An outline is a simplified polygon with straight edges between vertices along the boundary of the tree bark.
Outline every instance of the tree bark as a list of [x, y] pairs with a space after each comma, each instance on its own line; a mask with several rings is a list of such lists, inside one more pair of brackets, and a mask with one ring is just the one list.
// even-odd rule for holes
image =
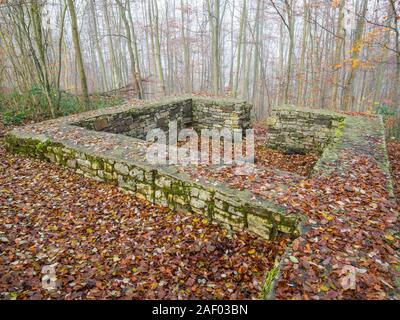
[[131, 72], [135, 90], [137, 93], [139, 99], [143, 99], [143, 91], [142, 87], [141, 80], [138, 75], [136, 64], [137, 58], [135, 57], [135, 53], [133, 48], [132, 45], [133, 42], [129, 23], [125, 13], [125, 8], [122, 4], [120, 0], [116, 0], [120, 10], [120, 14], [122, 19], [125, 26], [125, 30], [127, 38], [127, 42], [129, 56], [130, 58]]
[[80, 80], [83, 99], [83, 102], [86, 108], [89, 108], [90, 101], [89, 99], [87, 81], [83, 61], [79, 36], [78, 29], [76, 13], [74, 5], [73, 0], [67, 0], [69, 10], [71, 19], [72, 37], [74, 45], [76, 62], [77, 62], [78, 70], [80, 76]]
[[360, 41], [363, 35], [365, 24], [365, 17], [368, 7], [368, 0], [363, 0], [363, 6], [357, 22], [354, 38], [352, 45], [352, 51], [351, 60], [353, 65], [351, 67], [345, 83], [343, 96], [343, 100], [342, 104], [346, 110], [351, 110], [353, 106], [354, 102], [354, 91], [353, 82], [357, 71], [355, 66], [354, 68], [354, 63], [359, 60], [360, 55], [360, 51], [359, 44], [360, 46]]
[[212, 85], [212, 93], [217, 96], [220, 92], [220, 54], [219, 50], [220, 32], [220, 0], [213, 0], [213, 6], [211, 6], [210, 0], [207, 0], [207, 8], [209, 17], [209, 21], [211, 28], [211, 38], [212, 54], [211, 59], [212, 67], [211, 71]]
[[236, 71], [235, 72], [234, 83], [232, 93], [233, 97], [237, 97], [238, 93], [238, 89], [240, 78], [241, 58], [242, 50], [242, 46], [244, 37], [245, 29], [247, 22], [247, 0], [243, 0], [243, 5], [240, 23], [240, 28], [238, 41], [237, 48]]

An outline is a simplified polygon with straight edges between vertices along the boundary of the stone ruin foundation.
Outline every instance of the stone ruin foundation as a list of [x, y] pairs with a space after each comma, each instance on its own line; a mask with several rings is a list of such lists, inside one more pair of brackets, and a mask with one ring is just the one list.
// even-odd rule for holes
[[[278, 204], [272, 200], [266, 200], [246, 191], [236, 190], [225, 184], [204, 179], [194, 179], [174, 166], [151, 165], [146, 159], [145, 153], [147, 144], [144, 140], [149, 130], [157, 128], [167, 130], [169, 121], [176, 121], [178, 128], [192, 127], [197, 130], [227, 127], [244, 130], [250, 128], [250, 117], [251, 105], [244, 101], [225, 99], [190, 97], [180, 97], [134, 105], [127, 104], [123, 106], [88, 112], [15, 129], [6, 136], [6, 145], [10, 151], [34, 157], [64, 166], [77, 173], [96, 180], [114, 184], [137, 197], [174, 210], [183, 210], [206, 216], [211, 220], [234, 230], [247, 230], [267, 240], [273, 238], [280, 232], [289, 234], [294, 237], [301, 233], [303, 216], [299, 213], [289, 213], [284, 206]], [[383, 127], [381, 118], [370, 119], [365, 117], [358, 118], [324, 111], [290, 108], [280, 108], [275, 110], [268, 122], [268, 139], [266, 146], [290, 153], [314, 153], [321, 156], [313, 171], [313, 175], [325, 174], [335, 166], [335, 155], [349, 145], [353, 147], [359, 144], [362, 150], [368, 147], [363, 145], [365, 138], [375, 135], [383, 136]], [[383, 154], [379, 156], [389, 177], [387, 157]]]
[[[6, 146], [10, 151], [58, 164], [86, 177], [113, 184], [137, 197], [174, 210], [183, 210], [206, 216], [213, 221], [233, 230], [247, 230], [267, 240], [274, 238], [279, 232], [288, 234], [292, 237], [305, 236], [308, 230], [301, 222], [307, 218], [299, 212], [288, 211], [285, 206], [277, 204], [273, 198], [268, 201], [249, 192], [234, 189], [225, 184], [204, 179], [194, 179], [174, 166], [154, 166], [146, 161], [145, 153], [147, 143], [143, 140], [151, 129], [158, 128], [166, 130], [170, 121], [175, 121], [179, 128], [191, 127], [197, 130], [226, 127], [244, 130], [250, 127], [250, 114], [251, 106], [244, 101], [191, 97], [181, 97], [137, 105], [128, 104], [118, 107], [94, 111], [15, 129], [6, 136]], [[284, 107], [273, 110], [273, 116], [267, 121], [268, 133], [266, 146], [291, 154], [314, 154], [320, 157], [310, 176], [317, 178], [335, 173], [345, 176], [352, 174], [352, 169], [339, 159], [350, 150], [361, 156], [374, 157], [387, 181], [386, 188], [390, 198], [394, 198], [382, 117], [357, 117], [325, 111]], [[263, 298], [273, 299], [284, 261], [288, 260], [291, 253], [291, 246], [277, 261], [275, 267], [266, 273]]]
[[327, 146], [335, 142], [341, 133], [340, 129], [344, 127], [345, 116], [320, 110], [309, 110], [290, 107], [285, 107], [273, 110], [273, 116], [269, 118], [267, 124], [269, 137], [267, 143], [268, 148], [274, 149], [288, 153], [299, 154], [314, 154], [321, 155]]
[[180, 172], [173, 166], [151, 165], [145, 158], [146, 145], [145, 138], [148, 131], [157, 128], [167, 130], [169, 121], [176, 121], [178, 128], [192, 127], [196, 130], [220, 128], [245, 129], [250, 128], [250, 117], [251, 105], [244, 101], [193, 97], [180, 97], [136, 105], [129, 105], [83, 113], [16, 129], [7, 135], [6, 142], [9, 150], [61, 165], [89, 178], [114, 184], [139, 198], [176, 210], [184, 210], [203, 215], [214, 221], [234, 230], [247, 230], [265, 239], [274, 238], [279, 232], [297, 234], [300, 216], [286, 213], [285, 208], [273, 202], [258, 198], [248, 192], [233, 189], [223, 184], [201, 179], [195, 181], [187, 174]]

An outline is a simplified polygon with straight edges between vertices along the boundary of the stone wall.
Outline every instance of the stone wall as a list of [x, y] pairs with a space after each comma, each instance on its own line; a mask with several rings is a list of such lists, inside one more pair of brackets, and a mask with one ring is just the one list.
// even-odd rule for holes
[[256, 198], [247, 192], [234, 190], [222, 184], [215, 185], [211, 182], [201, 181], [194, 181], [186, 174], [177, 172], [175, 167], [162, 167], [156, 168], [143, 162], [132, 162], [111, 157], [105, 154], [94, 153], [81, 146], [72, 147], [42, 139], [40, 136], [28, 138], [10, 134], [6, 138], [6, 144], [9, 150], [15, 153], [25, 154], [67, 167], [77, 173], [96, 180], [114, 184], [137, 197], [155, 204], [177, 210], [183, 210], [206, 216], [210, 219], [234, 230], [240, 230], [247, 229], [251, 232], [265, 239], [273, 238], [280, 232], [297, 235], [301, 216], [286, 213], [284, 208], [271, 202]]
[[320, 110], [303, 109], [286, 107], [273, 110], [273, 115], [268, 121], [268, 135], [267, 146], [270, 148], [290, 153], [308, 154], [308, 153], [320, 155], [327, 146], [331, 144], [340, 133], [340, 129], [344, 126], [344, 116]]
[[[273, 237], [279, 232], [297, 235], [301, 216], [287, 213], [285, 208], [244, 191], [236, 190], [215, 181], [199, 179], [195, 181], [186, 174], [178, 172], [178, 168], [171, 166], [153, 166], [145, 159], [146, 143], [140, 139], [152, 128], [158, 126], [165, 129], [168, 122], [172, 119], [176, 120], [183, 126], [191, 124], [198, 129], [205, 128], [216, 128], [224, 126], [246, 129], [249, 125], [250, 107], [247, 103], [234, 100], [195, 98], [178, 98], [137, 106], [124, 106], [80, 114], [15, 129], [6, 136], [6, 145], [10, 151], [34, 157], [67, 167], [77, 173], [96, 180], [111, 183], [138, 197], [159, 205], [179, 210], [184, 210], [207, 216], [212, 220], [235, 230], [245, 229], [266, 239]], [[216, 116], [220, 112], [224, 113], [221, 117]]]
[[179, 130], [192, 124], [192, 99], [184, 99], [184, 100], [161, 103], [155, 103], [139, 108], [134, 108], [124, 112], [108, 115], [102, 115], [79, 122], [74, 124], [90, 130], [101, 131], [119, 134], [123, 134], [132, 137], [145, 140], [148, 132], [153, 129], [158, 128], [167, 131], [169, 127], [169, 122], [176, 121], [178, 125]]
[[193, 116], [193, 127], [197, 130], [206, 129], [221, 128], [246, 129], [250, 128], [250, 114], [252, 106], [245, 101], [243, 101], [228, 99], [218, 100], [210, 98], [193, 98], [193, 108], [192, 112]]
[[91, 130], [120, 134], [144, 140], [149, 131], [158, 128], [168, 132], [169, 122], [176, 121], [178, 126], [178, 130], [191, 126], [196, 130], [229, 128], [247, 130], [250, 126], [250, 117], [251, 105], [243, 101], [239, 101], [230, 99], [223, 99], [217, 100], [209, 98], [198, 98], [197, 97], [170, 101], [153, 103], [147, 106], [137, 108], [133, 108], [124, 112], [97, 116], [73, 124]]

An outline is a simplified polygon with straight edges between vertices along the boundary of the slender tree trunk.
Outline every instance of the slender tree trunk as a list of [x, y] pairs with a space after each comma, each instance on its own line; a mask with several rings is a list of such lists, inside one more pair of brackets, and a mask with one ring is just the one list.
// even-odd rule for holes
[[288, 26], [289, 40], [288, 65], [287, 78], [285, 92], [285, 104], [289, 104], [289, 97], [292, 79], [293, 68], [294, 48], [295, 42], [294, 35], [295, 17], [293, 11], [293, 2], [288, 0], [285, 0], [285, 5], [287, 12], [287, 17], [288, 21], [287, 28]]
[[128, 20], [125, 13], [125, 8], [122, 4], [120, 0], [116, 0], [120, 10], [119, 9], [120, 13], [122, 19], [125, 26], [125, 30], [127, 38], [127, 43], [128, 51], [130, 59], [131, 71], [133, 81], [135, 90], [137, 93], [139, 99], [143, 99], [143, 92], [141, 83], [141, 79], [138, 76], [136, 65], [137, 58], [135, 56], [134, 50], [132, 46], [132, 39], [130, 27]]
[[135, 29], [132, 15], [130, 5], [130, 1], [127, 1], [128, 13], [128, 18], [130, 23], [131, 31], [131, 42], [133, 46], [135, 62], [136, 72], [135, 76], [136, 76], [138, 82], [140, 99], [144, 99], [145, 97], [142, 81], [142, 75], [139, 56], [137, 45], [137, 41]]
[[185, 11], [186, 9], [183, 0], [181, 0], [181, 22], [182, 24], [181, 31], [183, 46], [184, 59], [185, 81], [185, 91], [191, 93], [192, 91], [192, 85], [190, 73], [190, 51], [187, 32], [188, 34], [188, 28], [186, 28], [185, 23]]
[[44, 90], [51, 114], [54, 119], [55, 115], [55, 109], [53, 104], [50, 80], [46, 57], [46, 46], [42, 28], [41, 8], [38, 2], [33, 2], [30, 6], [30, 20], [32, 24], [35, 44], [38, 52], [36, 56], [35, 51], [32, 45], [32, 53], [34, 56], [41, 80], [42, 86]]
[[285, 24], [281, 23], [279, 29], [279, 71], [278, 69], [279, 79], [278, 91], [276, 94], [276, 104], [280, 104], [283, 100], [283, 94], [280, 92], [283, 92], [284, 74], [284, 25]]
[[304, 106], [304, 94], [303, 90], [304, 86], [306, 69], [305, 68], [305, 63], [307, 43], [309, 31], [309, 10], [307, 0], [303, 0], [303, 6], [304, 10], [303, 17], [303, 29], [302, 44], [300, 61], [299, 72], [298, 88], [297, 95], [297, 106], [301, 106], [300, 107]]
[[235, 72], [234, 83], [232, 93], [233, 97], [237, 97], [240, 78], [241, 58], [242, 50], [243, 38], [244, 40], [245, 27], [247, 23], [247, 0], [243, 0], [243, 5], [241, 17], [240, 26], [239, 37], [237, 47], [236, 72], [235, 70]]
[[394, 92], [393, 96], [394, 98], [394, 102], [398, 109], [400, 110], [400, 59], [400, 23], [399, 25], [400, 17], [400, 13], [397, 13], [395, 0], [390, 0], [390, 4], [393, 17], [393, 22], [395, 35], [396, 57], [396, 64], [395, 79]]
[[220, 92], [220, 53], [219, 49], [220, 37], [220, 0], [214, 0], [212, 8], [211, 5], [210, 0], [207, 0], [207, 6], [209, 18], [209, 22], [211, 27], [211, 35], [212, 55], [211, 59], [212, 63], [212, 93], [217, 96]]
[[253, 29], [255, 33], [254, 40], [254, 53], [253, 78], [252, 99], [253, 106], [254, 105], [256, 105], [256, 96], [258, 88], [259, 78], [259, 54], [260, 36], [260, 32], [261, 24], [260, 17], [262, 9], [261, 6], [261, 1], [258, 1], [257, 4], [256, 13], [256, 17], [254, 23], [254, 27]]
[[244, 57], [246, 57], [243, 62], [243, 68], [244, 78], [242, 90], [242, 95], [245, 99], [249, 99], [249, 94], [250, 74], [250, 68], [252, 61], [252, 49], [253, 49], [250, 45], [246, 43], [244, 47]]
[[232, 16], [230, 28], [230, 59], [229, 78], [229, 90], [232, 91], [233, 89], [233, 84], [234, 68], [235, 54], [234, 45], [234, 31], [233, 33], [234, 27], [234, 17], [233, 19], [235, 12], [235, 0], [232, 0]]
[[67, 5], [65, 5], [62, 11], [61, 16], [61, 21], [60, 34], [58, 46], [58, 66], [57, 83], [56, 81], [57, 89], [57, 97], [56, 108], [56, 112], [60, 111], [61, 94], [60, 85], [61, 78], [62, 64], [62, 47], [64, 36], [65, 19], [67, 10]]
[[161, 58], [161, 49], [160, 45], [159, 26], [159, 22], [158, 9], [157, 0], [151, 0], [151, 6], [150, 15], [152, 14], [154, 18], [154, 52], [156, 61], [157, 71], [161, 88], [162, 94], [166, 96], [166, 87], [165, 83], [163, 70]]
[[97, 57], [99, 61], [100, 71], [102, 82], [102, 87], [103, 91], [108, 91], [109, 89], [106, 72], [103, 53], [101, 48], [100, 43], [98, 32], [98, 28], [97, 15], [95, 9], [95, 0], [90, 0], [90, 9], [93, 21], [94, 40], [96, 48], [97, 56]]
[[346, 80], [344, 89], [343, 98], [343, 105], [345, 108], [345, 110], [351, 110], [354, 103], [354, 94], [353, 90], [354, 90], [353, 82], [355, 78], [356, 74], [356, 67], [360, 54], [360, 41], [362, 37], [364, 31], [365, 21], [365, 15], [367, 11], [368, 7], [368, 0], [363, 0], [363, 6], [360, 13], [357, 23], [354, 39], [352, 46], [352, 53], [351, 57], [352, 65]]
[[83, 101], [87, 109], [90, 103], [89, 99], [87, 83], [86, 74], [84, 68], [80, 42], [78, 31], [77, 19], [74, 5], [73, 0], [67, 0], [69, 10], [71, 19], [72, 35], [75, 51], [75, 56], [80, 77], [81, 87], [83, 97]]
[[117, 64], [115, 51], [113, 38], [112, 37], [112, 33], [110, 20], [109, 11], [107, 4], [107, 0], [103, 0], [103, 9], [106, 26], [106, 30], [107, 34], [106, 36], [108, 45], [108, 50], [110, 55], [111, 61], [112, 83], [112, 89], [118, 88], [121, 86], [121, 82], [119, 68]]
[[337, 36], [335, 50], [333, 65], [333, 74], [332, 89], [331, 108], [336, 110], [337, 104], [338, 92], [339, 82], [339, 78], [341, 65], [341, 60], [345, 35], [343, 23], [344, 19], [344, 14], [345, 0], [341, 0], [339, 4], [339, 12], [337, 28]]

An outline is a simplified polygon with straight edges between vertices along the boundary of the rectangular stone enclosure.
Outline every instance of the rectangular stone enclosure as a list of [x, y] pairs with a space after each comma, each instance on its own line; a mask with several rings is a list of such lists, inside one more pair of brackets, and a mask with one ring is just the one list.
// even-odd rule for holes
[[301, 215], [287, 213], [284, 207], [257, 197], [248, 192], [233, 189], [223, 184], [201, 179], [195, 181], [186, 174], [179, 172], [174, 166], [154, 166], [147, 162], [145, 155], [147, 145], [144, 140], [148, 131], [155, 128], [166, 130], [170, 121], [176, 121], [179, 128], [192, 127], [197, 130], [219, 128], [246, 129], [250, 128], [250, 116], [251, 106], [247, 102], [229, 99], [218, 99], [194, 97], [167, 98], [162, 101], [131, 105], [127, 104], [119, 107], [93, 111], [15, 129], [6, 136], [6, 145], [10, 151], [27, 155], [61, 165], [87, 177], [117, 185], [129, 193], [158, 205], [178, 210], [184, 210], [203, 215], [229, 228], [236, 230], [246, 229], [266, 239], [276, 236], [280, 232], [298, 235]]
[[[281, 232], [297, 237], [302, 231], [302, 215], [297, 212], [288, 212], [285, 207], [277, 204], [273, 199], [268, 201], [248, 192], [234, 189], [225, 184], [207, 179], [194, 179], [175, 166], [167, 166], [153, 165], [146, 160], [147, 142], [143, 140], [151, 129], [159, 128], [167, 131], [170, 121], [176, 122], [179, 128], [192, 127], [197, 130], [205, 129], [226, 128], [244, 130], [250, 128], [250, 117], [251, 105], [244, 101], [193, 97], [177, 97], [134, 105], [128, 104], [117, 107], [83, 113], [15, 129], [6, 135], [6, 147], [13, 152], [23, 154], [61, 165], [77, 173], [99, 181], [115, 184], [125, 191], [149, 202], [176, 210], [183, 210], [206, 216], [212, 220], [234, 230], [246, 229], [262, 238], [269, 239]], [[273, 110], [273, 116], [268, 121], [268, 146], [285, 152], [318, 154], [320, 158], [313, 170], [313, 176], [325, 175], [341, 165], [336, 156], [350, 147], [375, 156], [388, 179], [388, 190], [392, 190], [384, 136], [382, 118], [354, 117], [332, 112], [285, 107]], [[379, 150], [372, 150], [368, 139], [375, 138], [383, 144]], [[346, 167], [341, 167], [341, 171], [346, 171]]]
[[74, 125], [81, 126], [90, 130], [101, 131], [120, 134], [139, 139], [145, 139], [148, 132], [153, 129], [160, 129], [164, 131], [168, 131], [170, 122], [176, 122], [178, 130], [189, 127], [193, 127], [197, 131], [204, 129], [219, 129], [224, 128], [241, 129], [245, 130], [250, 128], [250, 117], [251, 105], [243, 101], [202, 99], [183, 99], [174, 101], [154, 103], [142, 108], [133, 108], [123, 112], [112, 114], [101, 115], [74, 123]]
[[334, 143], [344, 125], [345, 117], [342, 115], [330, 112], [326, 112], [322, 110], [301, 109], [290, 107], [282, 107], [273, 110], [273, 116], [268, 119], [268, 136], [267, 147], [288, 153], [299, 154], [314, 154], [321, 155], [327, 146]]

